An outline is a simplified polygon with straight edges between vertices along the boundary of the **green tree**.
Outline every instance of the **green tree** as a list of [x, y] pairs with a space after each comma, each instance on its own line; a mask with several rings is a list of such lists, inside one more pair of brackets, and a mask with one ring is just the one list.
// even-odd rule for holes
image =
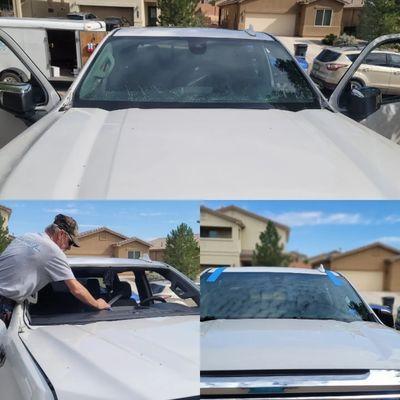
[[280, 244], [280, 237], [273, 223], [269, 221], [265, 230], [265, 231], [260, 234], [259, 238], [260, 242], [256, 244], [256, 248], [253, 254], [253, 265], [266, 266], [288, 266], [291, 260], [290, 255], [284, 253], [282, 244]]
[[158, 0], [157, 6], [160, 11], [159, 21], [160, 25], [165, 26], [175, 26], [184, 27], [203, 26], [203, 18], [201, 13], [196, 13], [196, 8], [198, 4], [198, 0]]
[[3, 217], [0, 214], [0, 254], [2, 253], [11, 241], [10, 237], [9, 236], [8, 228], [4, 226], [5, 221]]
[[165, 262], [173, 266], [186, 275], [193, 279], [199, 274], [200, 268], [200, 249], [196, 240], [195, 239], [192, 229], [186, 224], [182, 223], [177, 228], [172, 230], [166, 239]]
[[362, 39], [371, 40], [377, 37], [385, 34], [396, 33], [400, 32], [400, 5], [398, 0], [365, 0], [365, 1], [358, 30], [358, 34]]

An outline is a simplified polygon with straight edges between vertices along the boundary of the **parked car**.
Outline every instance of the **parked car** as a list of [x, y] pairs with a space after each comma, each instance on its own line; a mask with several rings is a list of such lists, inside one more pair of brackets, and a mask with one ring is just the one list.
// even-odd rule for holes
[[[350, 81], [351, 87], [357, 89], [367, 86], [381, 89], [383, 95], [400, 95], [400, 53], [392, 51], [373, 51], [358, 68]], [[314, 60], [311, 74], [312, 79], [321, 87], [327, 89], [334, 90], [341, 79], [347, 70], [357, 58], [361, 51], [353, 48], [328, 48], [323, 50]]]
[[[76, 277], [96, 298], [102, 297], [112, 305], [111, 310], [98, 311], [86, 306], [70, 294], [63, 281], [52, 283], [40, 290], [38, 294], [25, 303], [16, 305], [8, 331], [0, 320], [0, 376], [1, 398], [6, 400], [78, 400], [90, 399], [109, 400], [137, 400], [196, 399], [199, 390], [198, 377], [199, 354], [198, 343], [198, 318], [199, 290], [189, 279], [172, 267], [164, 263], [133, 259], [80, 257], [68, 259]], [[148, 275], [155, 272], [163, 276], [171, 282], [171, 288], [184, 299], [193, 299], [194, 307], [169, 302], [151, 291]], [[140, 296], [140, 306], [131, 296], [132, 288], [126, 279], [129, 274]]]
[[97, 18], [97, 16], [96, 15], [92, 13], [80, 12], [72, 12], [67, 14], [67, 19], [78, 20], [96, 20]]
[[[337, 96], [332, 95], [329, 104], [312, 81], [280, 42], [265, 33], [217, 29], [152, 27], [148, 28], [122, 28], [114, 31], [98, 46], [62, 101], [26, 56], [5, 33], [0, 32], [0, 40], [14, 51], [32, 73], [31, 81], [22, 85], [0, 84], [0, 120], [8, 137], [18, 136], [0, 151], [0, 198], [92, 198], [226, 198], [230, 197], [289, 198], [400, 198], [400, 147], [342, 114], [351, 115], [351, 103], [370, 114], [381, 112], [378, 93], [375, 98], [354, 96], [339, 85]], [[19, 135], [23, 121], [32, 126]], [[380, 43], [383, 38], [372, 42], [370, 47]], [[389, 125], [387, 121], [379, 124], [380, 128]], [[400, 112], [389, 121], [395, 122]], [[344, 96], [348, 101], [344, 103], [339, 100]], [[43, 168], [44, 162], [52, 168]]]
[[107, 31], [111, 31], [111, 30], [125, 26], [129, 26], [130, 25], [128, 20], [126, 18], [122, 17], [107, 17], [106, 19], [105, 17], [106, 29]]
[[244, 268], [214, 268], [206, 270], [201, 277], [201, 398], [276, 398], [294, 398], [333, 399], [340, 393], [341, 398], [351, 399], [368, 398], [379, 399], [400, 396], [400, 333], [393, 329], [393, 316], [378, 308], [373, 310], [342, 275], [332, 271], [278, 267], [248, 267]]

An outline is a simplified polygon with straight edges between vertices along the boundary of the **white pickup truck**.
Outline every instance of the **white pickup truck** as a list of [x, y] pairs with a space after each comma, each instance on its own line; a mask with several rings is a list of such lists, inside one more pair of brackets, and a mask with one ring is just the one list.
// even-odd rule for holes
[[[197, 400], [199, 395], [199, 350], [198, 341], [199, 319], [199, 290], [194, 283], [174, 268], [164, 263], [149, 260], [96, 257], [70, 257], [69, 263], [76, 277], [93, 296], [104, 298], [113, 307], [109, 310], [98, 311], [83, 305], [71, 295], [63, 282], [50, 283], [38, 292], [36, 296], [21, 304], [16, 304], [8, 330], [0, 319], [0, 399], [8, 400]], [[162, 277], [170, 284], [170, 289], [183, 301], [179, 303], [153, 293], [150, 283], [153, 274]]]
[[0, 40], [31, 73], [31, 80], [22, 84], [0, 83], [0, 140], [4, 146], [0, 151], [0, 198], [126, 199], [145, 198], [322, 198], [333, 199], [352, 198], [387, 199], [400, 198], [400, 146], [389, 140], [395, 128], [388, 128], [386, 138], [349, 117], [353, 117], [368, 125], [368, 116], [380, 114], [380, 127], [400, 126], [398, 113], [393, 111], [400, 103], [382, 104], [379, 90], [353, 93], [347, 84], [352, 74], [365, 56], [381, 43], [400, 40], [400, 35], [385, 36], [370, 43], [351, 67], [328, 102], [280, 42], [264, 33], [215, 29], [151, 28], [122, 28], [114, 31], [100, 44], [62, 100], [33, 63], [7, 34], [0, 30]]
[[244, 268], [215, 268], [204, 271], [201, 281], [201, 399], [311, 399], [315, 400], [330, 399], [354, 400], [359, 399], [398, 399], [400, 395], [400, 333], [393, 329], [394, 324], [391, 312], [377, 306], [370, 307], [342, 275], [332, 271], [274, 267], [248, 267]]

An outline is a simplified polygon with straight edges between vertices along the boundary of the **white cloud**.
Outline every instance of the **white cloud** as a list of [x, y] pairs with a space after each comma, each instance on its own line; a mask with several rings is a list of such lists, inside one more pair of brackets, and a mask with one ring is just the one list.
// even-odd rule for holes
[[79, 224], [80, 231], [81, 230], [83, 229], [81, 228], [88, 229], [96, 229], [101, 227], [101, 225], [95, 224]]
[[364, 218], [361, 214], [355, 213], [325, 213], [321, 211], [305, 211], [301, 212], [287, 212], [279, 214], [271, 215], [271, 218], [289, 226], [304, 226], [327, 225], [357, 225], [370, 223], [370, 221]]
[[142, 212], [138, 214], [142, 217], [155, 217], [164, 215], [164, 213], [160, 212]]
[[388, 244], [399, 245], [400, 245], [400, 236], [387, 236], [385, 237], [381, 237], [377, 239], [376, 240], [376, 241]]
[[44, 209], [45, 212], [50, 213], [57, 214], [76, 215], [81, 214], [81, 210], [77, 208], [47, 208], [49, 209]]
[[386, 217], [385, 216], [385, 221], [392, 223], [396, 223], [400, 222], [400, 215], [390, 215]]

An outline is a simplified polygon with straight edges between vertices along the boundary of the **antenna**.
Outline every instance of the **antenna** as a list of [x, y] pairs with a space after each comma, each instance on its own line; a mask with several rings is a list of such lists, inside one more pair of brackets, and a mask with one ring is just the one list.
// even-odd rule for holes
[[149, 254], [145, 253], [141, 256], [143, 257], [140, 257], [141, 260], [149, 262], [152, 262], [151, 257], [150, 259]]
[[326, 272], [324, 267], [322, 263], [321, 263], [319, 267], [318, 266], [318, 271], [322, 273], [325, 273]]
[[256, 36], [256, 31], [255, 33], [254, 28], [252, 24], [250, 24], [248, 28], [244, 31], [251, 36], [254, 36], [252, 37]]

